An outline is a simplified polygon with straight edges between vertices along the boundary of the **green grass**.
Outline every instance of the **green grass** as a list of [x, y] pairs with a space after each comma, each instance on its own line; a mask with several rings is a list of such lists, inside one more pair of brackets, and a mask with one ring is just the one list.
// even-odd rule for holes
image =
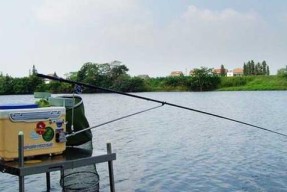
[[219, 86], [218, 90], [223, 91], [246, 91], [267, 90], [287, 90], [287, 79], [283, 77], [277, 76], [244, 76], [242, 77], [222, 77], [221, 79], [221, 83]]

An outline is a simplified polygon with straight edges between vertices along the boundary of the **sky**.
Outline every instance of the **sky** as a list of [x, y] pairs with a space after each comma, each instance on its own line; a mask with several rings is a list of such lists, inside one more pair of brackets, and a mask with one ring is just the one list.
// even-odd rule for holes
[[172, 71], [181, 71], [185, 74], [194, 68], [206, 67], [211, 68], [219, 68], [222, 64], [226, 69], [242, 68], [244, 63], [253, 60], [257, 63], [265, 60], [269, 66], [271, 74], [276, 74], [278, 69], [283, 68], [287, 65], [287, 1], [280, 0], [147, 0], [8, 0], [0, 0], [0, 73], [14, 77], [27, 77], [34, 64], [39, 73], [50, 74], [55, 72], [60, 76], [72, 72], [79, 71], [85, 62], [100, 63], [110, 63], [116, 60], [129, 67], [128, 73], [132, 76], [146, 74], [152, 77], [168, 76]]

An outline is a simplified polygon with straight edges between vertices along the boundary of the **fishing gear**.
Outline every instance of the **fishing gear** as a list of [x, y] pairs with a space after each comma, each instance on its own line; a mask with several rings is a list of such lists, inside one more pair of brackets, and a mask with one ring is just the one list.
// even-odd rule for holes
[[138, 114], [153, 110], [163, 106], [164, 105], [161, 105], [157, 106], [150, 108], [137, 112], [130, 114], [117, 118], [116, 119], [105, 122], [98, 125], [97, 125], [83, 129], [76, 132], [72, 132], [72, 133], [66, 135], [66, 139], [67, 138], [85, 131], [100, 127], [101, 126], [117, 121], [133, 116]]
[[128, 93], [126, 93], [118, 91], [105, 88], [99, 87], [92, 85], [84, 83], [74, 81], [65, 79], [58, 77], [51, 76], [40, 74], [38, 72], [37, 76], [39, 77], [67, 83], [84, 87], [95, 89], [107, 92], [114, 93], [127, 96], [145, 100], [153, 102], [159, 103], [163, 106], [164, 105], [166, 105], [191, 111], [207, 115], [223, 119], [241, 124], [249, 126], [255, 128], [259, 129], [276, 134], [287, 137], [287, 134], [285, 134], [255, 125], [241, 121], [231, 118], [203, 111], [175, 104], [158, 100], [153, 99], [146, 97], [136, 95]]
[[[75, 93], [77, 94], [82, 93], [82, 87], [78, 85], [75, 85], [72, 98], [73, 102], [72, 106], [75, 106]], [[72, 118], [71, 129], [72, 134], [74, 131], [74, 107], [72, 107], [72, 116], [71, 120]]]

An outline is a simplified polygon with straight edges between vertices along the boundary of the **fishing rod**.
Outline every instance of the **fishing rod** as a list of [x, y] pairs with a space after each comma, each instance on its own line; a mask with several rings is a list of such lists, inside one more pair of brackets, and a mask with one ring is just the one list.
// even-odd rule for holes
[[287, 137], [287, 134], [285, 134], [275, 131], [259, 126], [248, 123], [231, 118], [230, 118], [212, 113], [207, 112], [200, 110], [171, 103], [154, 99], [146, 97], [136, 95], [105, 88], [100, 87], [88, 84], [65, 79], [58, 77], [50, 76], [38, 73], [37, 74], [38, 78], [39, 77], [57, 81], [71, 84], [75, 85], [79, 85], [85, 87], [99, 90], [107, 92], [114, 93], [127, 96], [136, 98], [161, 104], [161, 106], [166, 105], [187, 110], [207, 115], [223, 119], [234, 122], [252, 127], [283, 136]]

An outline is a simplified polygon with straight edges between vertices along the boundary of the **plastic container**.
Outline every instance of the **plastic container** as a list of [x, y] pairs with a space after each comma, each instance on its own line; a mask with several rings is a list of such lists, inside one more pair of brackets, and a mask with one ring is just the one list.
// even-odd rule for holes
[[38, 105], [36, 104], [8, 104], [6, 105], [0, 105], [0, 110], [9, 109], [23, 109], [34, 108], [38, 108]]
[[59, 131], [63, 133], [66, 129], [65, 122], [65, 116], [66, 112], [65, 107], [56, 107], [36, 108], [32, 108], [36, 105], [31, 105], [29, 109], [28, 105], [22, 106], [24, 105], [18, 106], [13, 105], [9, 106], [1, 107], [0, 114], [0, 158], [4, 160], [12, 160], [18, 157], [18, 134], [21, 130], [24, 134], [24, 157], [47, 154], [59, 154], [63, 152], [66, 147], [65, 140], [57, 138], [57, 135], [59, 138]]

